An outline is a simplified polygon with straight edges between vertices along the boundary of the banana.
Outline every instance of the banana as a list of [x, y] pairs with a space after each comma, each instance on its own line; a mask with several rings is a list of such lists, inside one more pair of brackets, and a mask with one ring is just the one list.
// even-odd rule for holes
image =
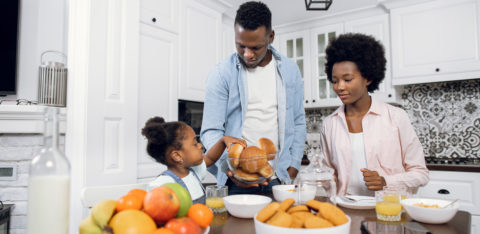
[[79, 234], [101, 234], [103, 233], [102, 229], [98, 226], [97, 226], [95, 222], [93, 221], [92, 216], [88, 216], [80, 223], [79, 230]]
[[113, 215], [115, 211], [116, 201], [114, 200], [102, 200], [97, 203], [92, 207], [91, 214], [93, 220], [99, 227], [103, 229], [107, 224]]

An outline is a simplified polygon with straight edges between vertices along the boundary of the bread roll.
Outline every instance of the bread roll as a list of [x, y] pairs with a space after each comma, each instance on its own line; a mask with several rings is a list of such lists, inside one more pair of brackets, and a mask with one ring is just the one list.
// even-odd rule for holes
[[257, 172], [264, 177], [268, 178], [272, 176], [274, 172], [274, 171], [270, 164], [268, 163], [267, 163]]
[[239, 163], [239, 159], [241, 154], [243, 150], [243, 146], [239, 144], [235, 144], [231, 145], [228, 156], [231, 158], [231, 163], [232, 165], [235, 169], [238, 168]]
[[240, 180], [252, 182], [255, 182], [259, 180], [259, 175], [256, 173], [250, 173], [246, 172], [243, 170], [239, 168], [237, 169], [236, 169], [234, 173], [234, 177]]
[[251, 146], [244, 149], [240, 157], [240, 165], [242, 169], [246, 172], [251, 173], [255, 173], [259, 171], [262, 167], [264, 167], [267, 162], [267, 157], [265, 151], [255, 146]]
[[257, 142], [259, 148], [264, 150], [267, 155], [274, 154], [276, 154], [277, 150], [275, 145], [274, 144], [270, 139], [266, 138], [260, 138]]

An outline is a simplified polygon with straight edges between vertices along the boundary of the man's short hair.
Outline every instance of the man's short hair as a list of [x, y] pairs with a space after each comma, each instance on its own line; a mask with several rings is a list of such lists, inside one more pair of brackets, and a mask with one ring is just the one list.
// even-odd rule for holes
[[246, 2], [241, 5], [237, 11], [235, 19], [235, 25], [237, 23], [245, 29], [250, 30], [255, 30], [261, 26], [265, 26], [267, 32], [271, 32], [271, 13], [268, 7], [264, 3], [260, 2], [250, 1], [251, 2]]

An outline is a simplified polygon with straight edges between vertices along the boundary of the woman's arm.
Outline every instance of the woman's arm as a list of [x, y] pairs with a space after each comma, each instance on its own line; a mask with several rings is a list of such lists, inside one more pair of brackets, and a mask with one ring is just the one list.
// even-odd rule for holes
[[229, 150], [231, 145], [236, 143], [242, 145], [245, 149], [246, 145], [246, 141], [245, 140], [229, 136], [224, 136], [215, 144], [214, 144], [206, 154], [204, 158], [207, 167], [208, 167], [216, 162], [224, 152], [225, 148], [227, 148], [227, 153]]
[[410, 121], [406, 112], [402, 110], [395, 118], [398, 123], [398, 128], [402, 154], [402, 161], [405, 172], [392, 175], [384, 175], [385, 180], [387, 185], [403, 185], [412, 188], [416, 188], [425, 185], [429, 180], [429, 173], [427, 167], [426, 169], [424, 152], [422, 146]]

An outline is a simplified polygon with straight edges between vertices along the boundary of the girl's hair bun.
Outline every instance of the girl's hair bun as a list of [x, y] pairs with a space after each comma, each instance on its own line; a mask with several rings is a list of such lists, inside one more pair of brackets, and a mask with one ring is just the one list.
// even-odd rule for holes
[[167, 132], [164, 128], [163, 125], [166, 121], [161, 117], [154, 117], [150, 119], [146, 122], [145, 126], [142, 130], [142, 135], [143, 135], [148, 139], [149, 143], [155, 144], [162, 145], [166, 143], [167, 135], [168, 137]]

